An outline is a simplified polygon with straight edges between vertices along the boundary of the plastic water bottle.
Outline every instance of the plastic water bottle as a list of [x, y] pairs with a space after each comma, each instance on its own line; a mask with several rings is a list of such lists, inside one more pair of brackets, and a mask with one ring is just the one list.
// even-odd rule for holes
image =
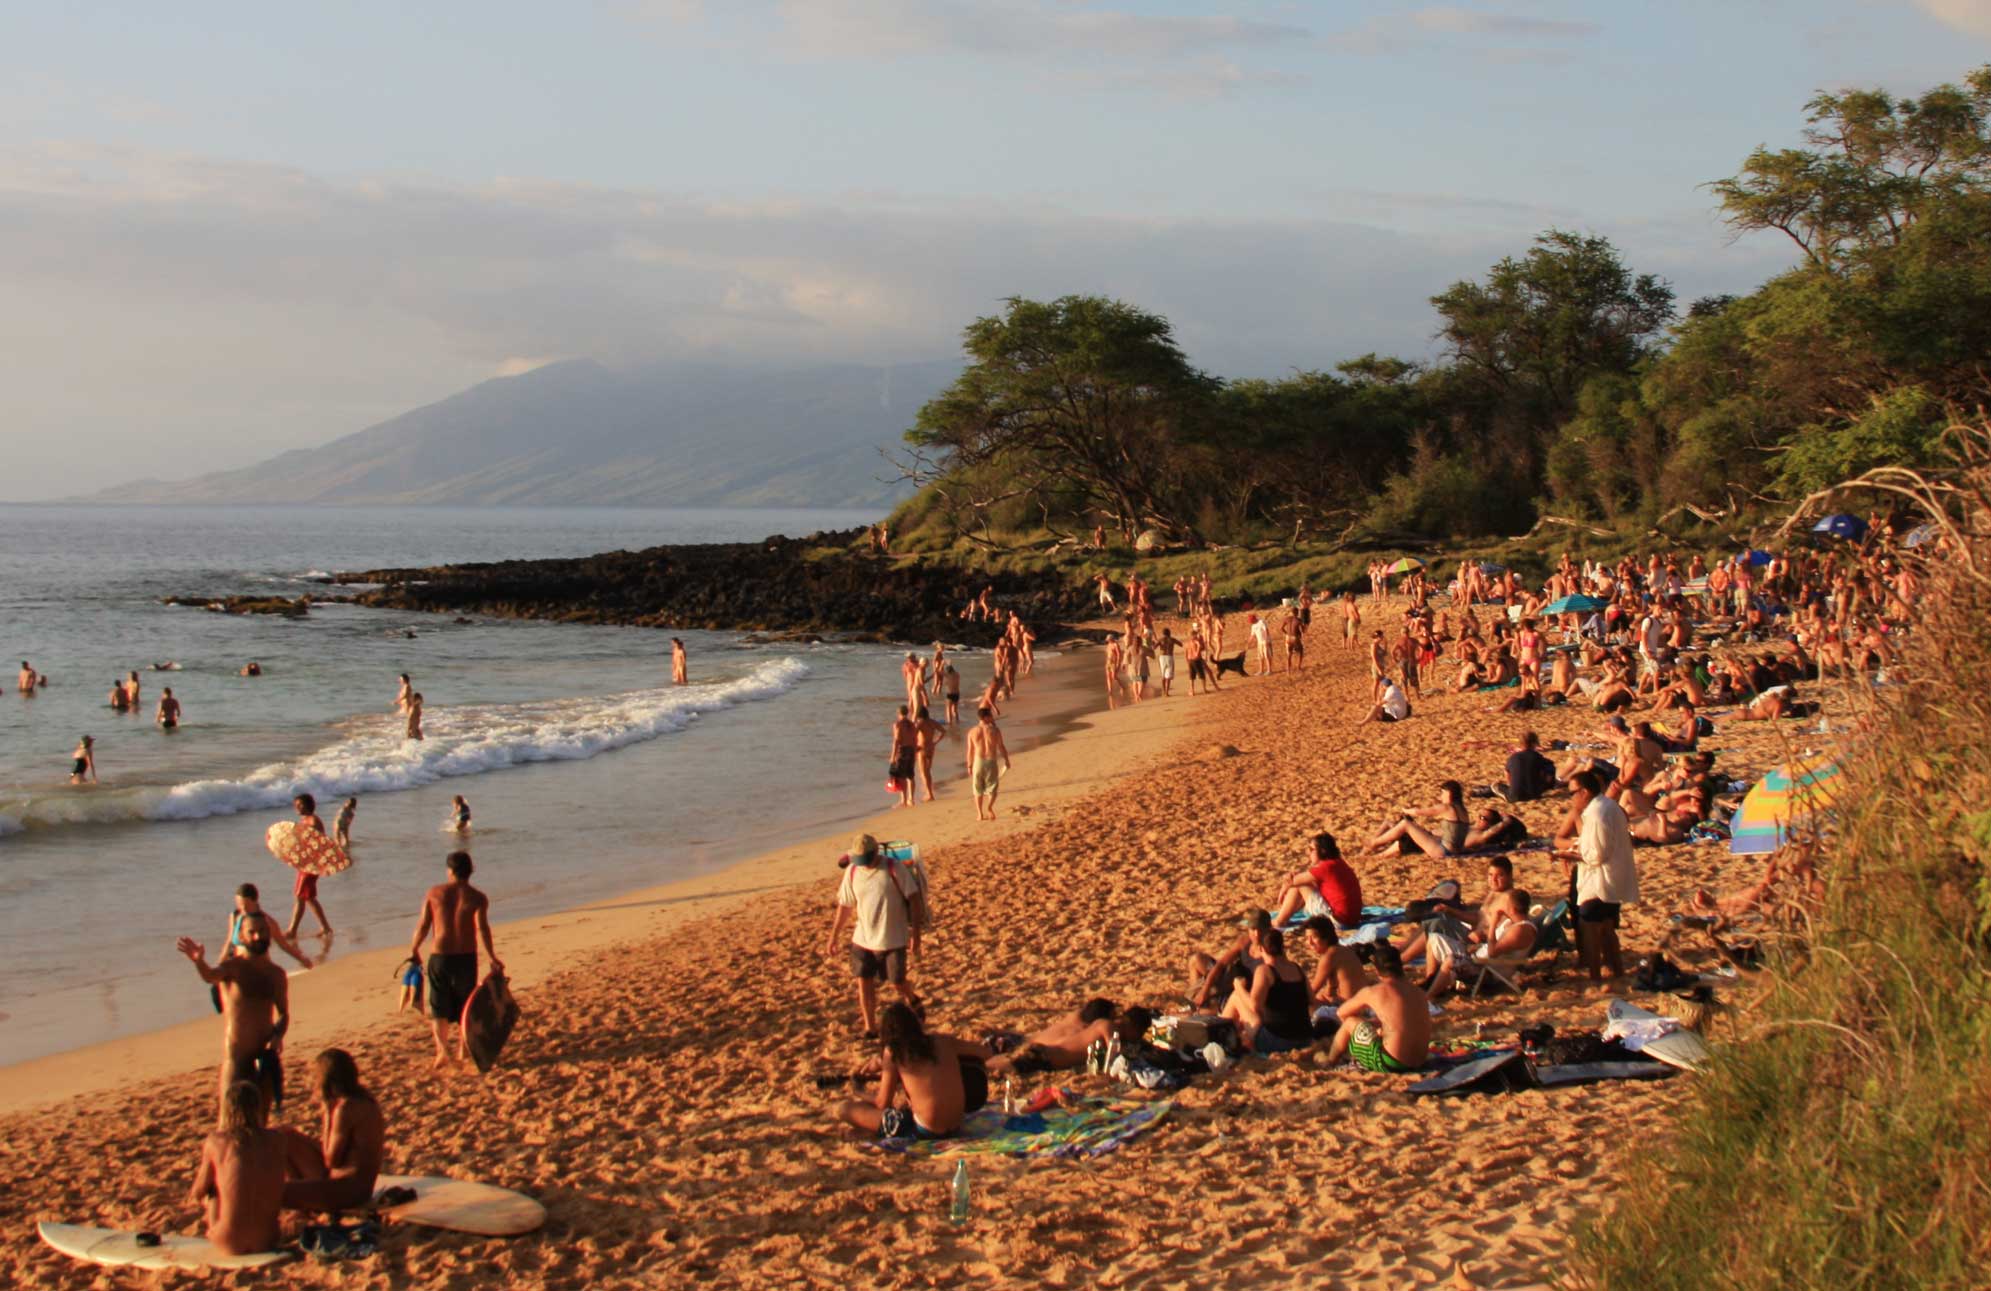
[[971, 1207], [969, 1173], [966, 1159], [958, 1159], [951, 1185], [951, 1203], [950, 1220], [956, 1224], [965, 1223], [969, 1217]]

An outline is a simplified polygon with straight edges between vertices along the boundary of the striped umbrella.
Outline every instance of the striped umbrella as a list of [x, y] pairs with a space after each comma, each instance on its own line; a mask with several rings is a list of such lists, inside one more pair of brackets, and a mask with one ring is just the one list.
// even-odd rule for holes
[[1772, 852], [1786, 842], [1793, 826], [1801, 820], [1830, 809], [1847, 789], [1839, 759], [1816, 755], [1771, 771], [1747, 793], [1730, 826], [1732, 854], [1760, 854]]
[[1387, 573], [1394, 575], [1400, 575], [1424, 568], [1424, 563], [1412, 557], [1402, 557], [1387, 567]]

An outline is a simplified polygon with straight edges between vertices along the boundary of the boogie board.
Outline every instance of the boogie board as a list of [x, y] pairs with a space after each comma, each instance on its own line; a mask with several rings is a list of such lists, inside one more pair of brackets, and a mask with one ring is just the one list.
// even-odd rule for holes
[[[1639, 1052], [1683, 1070], [1697, 1071], [1711, 1059], [1712, 1053], [1699, 1035], [1683, 1027], [1656, 1040], [1646, 1042]], [[1614, 999], [1608, 1004], [1608, 1020], [1644, 1022], [1659, 1020], [1663, 1017], [1622, 999]]]
[[1501, 1092], [1513, 1089], [1529, 1088], [1537, 1086], [1532, 1070], [1520, 1051], [1509, 1049], [1461, 1063], [1439, 1074], [1417, 1081], [1406, 1088], [1410, 1095], [1458, 1095]]
[[79, 1225], [42, 1222], [37, 1229], [43, 1241], [56, 1250], [83, 1261], [105, 1266], [123, 1266], [150, 1270], [241, 1269], [261, 1267], [291, 1258], [290, 1252], [278, 1251], [235, 1255], [224, 1253], [205, 1238], [163, 1234], [158, 1245], [139, 1245], [137, 1232]]
[[302, 827], [297, 821], [280, 821], [270, 826], [266, 833], [266, 845], [271, 854], [302, 873], [310, 875], [331, 875], [347, 869], [352, 863], [351, 857], [328, 836]]
[[437, 1177], [379, 1175], [376, 1181], [376, 1194], [390, 1188], [409, 1188], [417, 1194], [413, 1201], [379, 1209], [378, 1213], [396, 1221], [484, 1236], [509, 1237], [534, 1231], [544, 1224], [547, 1212], [538, 1201], [519, 1193], [487, 1184]]
[[496, 1062], [518, 1020], [519, 1010], [508, 988], [507, 979], [495, 970], [488, 974], [466, 1001], [461, 1019], [465, 1049], [480, 1072], [488, 1072]]

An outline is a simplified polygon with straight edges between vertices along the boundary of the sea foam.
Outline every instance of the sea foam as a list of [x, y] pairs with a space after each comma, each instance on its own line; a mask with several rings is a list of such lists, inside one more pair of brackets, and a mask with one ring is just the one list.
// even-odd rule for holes
[[765, 662], [744, 676], [728, 682], [509, 704], [432, 708], [424, 713], [424, 740], [405, 740], [402, 717], [391, 715], [350, 721], [346, 737], [296, 760], [269, 764], [237, 778], [202, 779], [173, 785], [58, 791], [0, 800], [0, 836], [32, 828], [92, 823], [187, 820], [287, 805], [298, 793], [311, 792], [324, 809], [339, 797], [411, 789], [446, 779], [537, 762], [579, 760], [682, 730], [702, 714], [783, 695], [808, 675], [807, 666], [795, 658]]

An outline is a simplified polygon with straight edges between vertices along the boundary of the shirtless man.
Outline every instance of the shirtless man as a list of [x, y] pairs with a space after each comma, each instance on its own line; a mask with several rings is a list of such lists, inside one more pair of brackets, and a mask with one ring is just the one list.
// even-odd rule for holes
[[1308, 947], [1318, 958], [1308, 982], [1311, 1002], [1316, 1006], [1338, 1003], [1359, 993], [1369, 984], [1357, 951], [1341, 944], [1333, 920], [1324, 916], [1313, 916], [1306, 921], [1304, 935]]
[[899, 786], [900, 801], [894, 806], [910, 806], [914, 804], [915, 785], [918, 756], [918, 726], [909, 715], [909, 706], [901, 704], [897, 710], [897, 715], [890, 729], [891, 740], [888, 764], [891, 779]]
[[315, 1091], [321, 1110], [321, 1137], [316, 1140], [294, 1129], [285, 1129], [283, 1136], [288, 1181], [281, 1188], [282, 1208], [310, 1212], [335, 1212], [363, 1207], [371, 1200], [384, 1157], [385, 1119], [378, 1103], [360, 1082], [354, 1059], [344, 1049], [328, 1048], [313, 1061]]
[[1124, 660], [1123, 650], [1119, 636], [1108, 639], [1104, 655], [1105, 683], [1110, 708], [1117, 708], [1119, 689]]
[[671, 664], [672, 680], [674, 685], [688, 685], [688, 661], [685, 647], [681, 639], [674, 637], [671, 640]]
[[1326, 1064], [1332, 1067], [1347, 1057], [1366, 1070], [1390, 1073], [1415, 1072], [1428, 1060], [1431, 1029], [1427, 994], [1405, 979], [1398, 949], [1386, 942], [1376, 945], [1372, 959], [1379, 980], [1347, 998], [1338, 1008], [1339, 1027], [1327, 1053]]
[[934, 799], [932, 767], [937, 745], [947, 734], [947, 727], [932, 720], [926, 707], [922, 704], [914, 714], [915, 736], [919, 776], [924, 788], [924, 801], [931, 803]]
[[267, 917], [259, 911], [243, 915], [240, 926], [245, 954], [228, 956], [212, 968], [206, 963], [205, 945], [190, 938], [178, 938], [175, 948], [192, 962], [204, 983], [218, 987], [224, 1025], [223, 1054], [218, 1073], [218, 1094], [224, 1102], [229, 1087], [241, 1080], [255, 1085], [266, 1107], [282, 1107], [281, 1043], [289, 1023], [287, 974], [270, 959], [271, 931]]
[[115, 679], [108, 693], [108, 705], [115, 712], [123, 713], [130, 711], [130, 702], [122, 679]]
[[[457, 1024], [468, 998], [478, 985], [478, 942], [490, 957], [493, 972], [502, 973], [503, 965], [494, 952], [488, 914], [488, 897], [469, 882], [475, 866], [468, 852], [457, 851], [446, 857], [449, 880], [428, 890], [407, 958], [419, 962], [422, 943], [434, 933], [433, 950], [426, 963], [427, 991], [436, 1050], [433, 1066], [440, 1069], [451, 1059], [447, 1045], [448, 1029]], [[463, 1039], [459, 1030], [455, 1055], [458, 1062], [464, 1058]]]
[[[911, 1008], [899, 1001], [885, 1006], [880, 1019], [879, 1039], [883, 1049], [878, 1089], [873, 1100], [846, 1099], [837, 1110], [838, 1121], [883, 1138], [919, 1137], [925, 1139], [945, 1138], [958, 1130], [968, 1110], [961, 1064], [962, 1042], [946, 1036], [928, 1034]], [[899, 1105], [899, 1094], [905, 1094], [905, 1106]]]
[[[295, 877], [293, 890], [294, 900], [292, 913], [285, 930], [287, 936], [295, 938], [306, 910], [310, 909], [319, 920], [322, 934], [329, 936], [333, 932], [318, 897], [318, 875], [300, 872]], [[322, 821], [315, 813], [315, 797], [308, 793], [302, 793], [293, 800], [293, 807], [299, 817], [298, 828], [322, 834], [326, 833]]]
[[907, 712], [917, 705], [925, 687], [925, 664], [912, 652], [907, 652], [901, 665], [902, 683], [906, 698]]
[[945, 665], [940, 674], [939, 685], [943, 688], [946, 705], [946, 723], [951, 726], [959, 723], [960, 677], [958, 671], [950, 660]]
[[155, 720], [162, 730], [169, 731], [176, 729], [181, 715], [181, 706], [170, 687], [165, 687], [158, 705]]
[[1172, 692], [1172, 684], [1175, 674], [1175, 659], [1178, 643], [1169, 628], [1164, 627], [1153, 648], [1159, 664], [1160, 693], [1164, 697], [1169, 697]]
[[418, 741], [424, 739], [422, 727], [423, 697], [420, 693], [411, 693], [408, 698], [406, 713], [407, 717], [405, 732], [405, 738]]
[[1298, 613], [1288, 614], [1282, 625], [1282, 634], [1285, 649], [1284, 666], [1288, 672], [1304, 668], [1304, 622]]
[[127, 702], [134, 713], [140, 711], [141, 697], [141, 685], [139, 673], [135, 670], [129, 672], [125, 685]]
[[994, 723], [992, 710], [984, 706], [978, 712], [978, 723], [971, 731], [966, 741], [965, 760], [976, 802], [979, 820], [992, 820], [996, 818], [995, 803], [1002, 774], [1008, 773], [1011, 764], [1001, 732]]
[[1390, 654], [1384, 633], [1381, 629], [1375, 629], [1372, 633], [1369, 655], [1369, 666], [1372, 682], [1372, 703], [1380, 702], [1385, 685], [1391, 677]]
[[37, 676], [36, 671], [27, 660], [23, 659], [17, 679], [17, 690], [25, 694], [31, 693], [35, 690]]
[[262, 1097], [250, 1082], [235, 1082], [223, 1090], [218, 1128], [204, 1140], [200, 1164], [187, 1201], [204, 1209], [206, 1238], [220, 1251], [233, 1255], [274, 1251], [281, 1238], [280, 1216], [285, 1179], [285, 1142], [282, 1133], [265, 1128]]
[[1130, 1008], [1123, 1014], [1115, 1002], [1102, 998], [1093, 998], [1077, 1010], [1054, 1021], [1008, 1053], [991, 1058], [987, 1063], [991, 1073], [1023, 1075], [1076, 1068], [1085, 1061], [1086, 1050], [1095, 1042], [1104, 1042], [1117, 1033], [1123, 1045], [1132, 1045], [1145, 1035], [1153, 1016], [1147, 1008]]

